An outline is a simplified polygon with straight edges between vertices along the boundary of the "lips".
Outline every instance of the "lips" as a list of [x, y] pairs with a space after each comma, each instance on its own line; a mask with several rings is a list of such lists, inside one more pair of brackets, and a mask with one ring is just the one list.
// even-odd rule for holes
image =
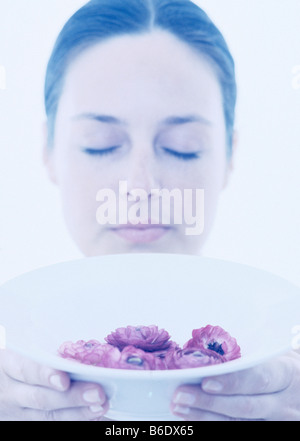
[[128, 225], [120, 226], [113, 229], [113, 232], [123, 239], [129, 242], [136, 243], [150, 243], [156, 241], [160, 239], [164, 236], [170, 231], [170, 227], [162, 225], [155, 225], [143, 224], [133, 225]]

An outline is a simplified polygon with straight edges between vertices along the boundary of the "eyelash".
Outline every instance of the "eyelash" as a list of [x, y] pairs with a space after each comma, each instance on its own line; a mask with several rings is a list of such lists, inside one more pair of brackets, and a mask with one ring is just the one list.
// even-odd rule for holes
[[[164, 147], [163, 146], [163, 150], [167, 153], [176, 158], [180, 160], [186, 161], [190, 161], [194, 160], [199, 159], [200, 155], [200, 153], [199, 152], [193, 153], [186, 153], [178, 152], [174, 150]], [[92, 156], [107, 156], [112, 154], [116, 152], [120, 147], [121, 146], [115, 146], [105, 149], [101, 149], [85, 148], [82, 150], [86, 153]]]
[[201, 154], [200, 152], [184, 153], [180, 152], [164, 147], [163, 150], [167, 153], [171, 155], [180, 160], [189, 161], [195, 160], [200, 158]]
[[119, 146], [113, 146], [105, 149], [83, 148], [83, 151], [88, 154], [92, 156], [107, 156], [114, 153], [115, 152], [121, 147]]

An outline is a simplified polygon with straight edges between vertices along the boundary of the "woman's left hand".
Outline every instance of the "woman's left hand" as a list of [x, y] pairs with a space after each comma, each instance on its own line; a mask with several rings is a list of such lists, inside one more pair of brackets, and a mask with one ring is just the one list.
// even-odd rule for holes
[[174, 414], [188, 421], [230, 421], [253, 420], [280, 421], [300, 421], [300, 355], [293, 352], [256, 367], [235, 373], [204, 379], [201, 385], [188, 385], [179, 387], [173, 398], [171, 409]]

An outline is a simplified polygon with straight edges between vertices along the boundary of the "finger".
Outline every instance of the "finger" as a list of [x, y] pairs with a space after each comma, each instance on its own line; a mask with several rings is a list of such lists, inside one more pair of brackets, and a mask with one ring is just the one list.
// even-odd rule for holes
[[174, 415], [179, 417], [186, 421], [233, 421], [233, 419], [229, 417], [222, 415], [197, 409], [179, 405], [180, 404], [172, 404], [171, 407], [171, 411]]
[[1, 355], [1, 364], [3, 372], [12, 379], [25, 383], [33, 385], [37, 385], [46, 387], [61, 391], [67, 390], [70, 386], [70, 379], [67, 373], [58, 371], [41, 365], [26, 358], [7, 350], [4, 350]]
[[59, 409], [66, 409], [80, 407], [90, 407], [92, 412], [96, 409], [96, 410], [100, 412], [107, 407], [107, 399], [103, 390], [99, 385], [95, 384], [75, 382], [71, 386], [66, 392], [60, 392], [38, 386], [33, 386], [23, 383], [14, 382], [9, 389], [10, 401], [7, 403], [22, 408], [28, 408], [41, 411], [50, 412]]
[[282, 391], [288, 388], [292, 382], [294, 369], [294, 363], [292, 359], [288, 357], [282, 357], [277, 359], [250, 369], [229, 374], [204, 379], [201, 386], [204, 391], [211, 394], [233, 395], [262, 394], [268, 394]]
[[108, 410], [108, 405], [102, 409], [92, 409], [88, 407], [76, 408], [65, 409], [61, 409], [49, 411], [40, 411], [28, 409], [24, 409], [21, 413], [19, 420], [24, 421], [48, 421], [52, 422], [59, 421], [94, 421], [101, 420], [105, 414]]
[[255, 420], [267, 419], [274, 415], [276, 410], [274, 407], [277, 402], [272, 395], [222, 395], [215, 395], [204, 393], [200, 386], [183, 386], [178, 389], [174, 397], [172, 405], [175, 405], [189, 408], [191, 413], [193, 408], [194, 409], [223, 415], [227, 417], [236, 419]]
[[248, 421], [241, 418], [233, 418], [223, 415], [198, 409], [177, 405], [172, 405], [171, 410], [174, 415], [186, 421]]

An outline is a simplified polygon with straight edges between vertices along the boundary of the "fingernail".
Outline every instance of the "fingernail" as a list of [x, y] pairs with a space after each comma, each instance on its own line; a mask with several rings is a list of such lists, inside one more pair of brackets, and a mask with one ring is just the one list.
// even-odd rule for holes
[[101, 413], [105, 410], [104, 409], [100, 404], [96, 404], [89, 407], [89, 408], [91, 412], [96, 413]]
[[216, 392], [221, 392], [223, 388], [223, 385], [219, 382], [215, 380], [208, 380], [202, 383], [202, 389], [207, 392], [213, 392], [218, 393]]
[[60, 375], [56, 374], [57, 375], [52, 375], [50, 378], [50, 384], [56, 388], [57, 389], [62, 391], [65, 390], [65, 385], [63, 383], [62, 379]]
[[83, 399], [88, 403], [98, 403], [102, 400], [99, 392], [98, 389], [89, 389], [83, 393]]
[[194, 404], [196, 400], [196, 397], [192, 394], [185, 392], [178, 392], [174, 400], [174, 403], [177, 403], [183, 405], [190, 406]]
[[181, 405], [176, 405], [173, 410], [176, 414], [177, 413], [181, 414], [186, 415], [190, 413], [190, 411], [189, 407], [179, 406]]

